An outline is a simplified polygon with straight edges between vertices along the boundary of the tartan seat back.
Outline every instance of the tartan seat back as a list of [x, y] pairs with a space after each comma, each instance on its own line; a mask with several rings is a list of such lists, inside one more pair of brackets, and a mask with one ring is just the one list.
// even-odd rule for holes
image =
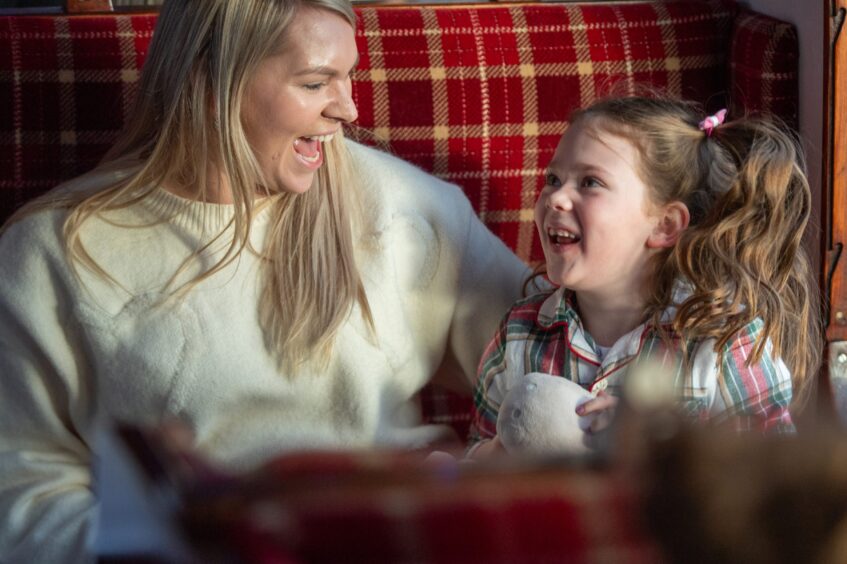
[[[361, 60], [354, 76], [354, 96], [360, 115], [354, 136], [380, 146], [463, 188], [483, 221], [525, 261], [543, 260], [531, 212], [546, 168], [571, 111], [608, 93], [648, 85], [702, 102], [710, 112], [729, 103], [731, 115], [748, 110], [777, 113], [794, 125], [797, 105], [797, 37], [792, 26], [758, 14], [743, 12], [730, 0], [681, 0], [665, 2], [545, 3], [357, 7], [360, 24], [356, 34]], [[93, 167], [116, 138], [129, 113], [156, 19], [155, 13], [82, 16], [0, 16], [0, 222], [25, 201]], [[431, 420], [452, 422], [462, 434], [469, 423], [469, 403], [454, 396], [426, 393], [423, 405]]]

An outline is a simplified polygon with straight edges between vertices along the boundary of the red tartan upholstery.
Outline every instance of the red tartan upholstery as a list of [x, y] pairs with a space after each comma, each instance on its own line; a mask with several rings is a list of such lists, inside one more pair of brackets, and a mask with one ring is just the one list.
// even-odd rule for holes
[[798, 39], [794, 26], [756, 13], [744, 12], [735, 17], [729, 61], [730, 69], [729, 77], [730, 81], [729, 87], [736, 114], [745, 111], [753, 111], [781, 116], [791, 127], [798, 128]]
[[735, 7], [723, 2], [688, 1], [668, 3], [490, 5], [477, 7], [379, 7], [360, 10], [363, 24], [359, 39], [363, 56], [356, 77], [356, 99], [361, 112], [359, 123], [387, 141], [392, 150], [422, 167], [462, 186], [485, 223], [525, 260], [544, 259], [531, 217], [543, 170], [551, 158], [571, 110], [587, 104], [620, 82], [650, 84], [718, 106], [722, 104], [726, 87], [726, 58]]
[[[731, 0], [680, 1], [588, 4], [525, 3], [466, 6], [377, 6], [357, 8], [361, 24], [356, 34], [362, 59], [353, 81], [361, 129], [350, 134], [378, 144], [463, 188], [485, 223], [527, 262], [543, 258], [532, 221], [532, 209], [542, 176], [571, 110], [611, 91], [646, 83], [704, 102], [710, 111], [730, 103], [734, 113], [750, 110], [775, 113], [796, 124], [798, 42], [792, 26], [755, 13], [741, 12]], [[27, 199], [93, 167], [117, 135], [129, 110], [155, 22], [155, 14], [91, 16], [0, 16], [0, 221]], [[430, 421], [452, 423], [463, 437], [470, 421], [470, 400], [430, 389], [422, 396], [424, 413]]]

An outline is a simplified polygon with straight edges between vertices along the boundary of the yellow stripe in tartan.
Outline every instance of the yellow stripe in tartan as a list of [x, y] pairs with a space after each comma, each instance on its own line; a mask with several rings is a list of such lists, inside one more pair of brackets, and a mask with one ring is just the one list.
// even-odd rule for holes
[[[666, 89], [669, 94], [675, 96], [682, 96], [682, 77], [679, 71], [683, 69], [684, 65], [683, 59], [679, 57], [678, 42], [674, 26], [662, 26], [660, 29], [665, 55], [665, 70], [668, 70]], [[658, 15], [663, 19], [670, 19], [670, 15], [665, 4], [657, 4], [655, 8]]]
[[[139, 77], [139, 73], [136, 67], [136, 57], [135, 36], [132, 21], [129, 17], [118, 17], [116, 22], [117, 30], [117, 37], [120, 45], [121, 63], [122, 68], [121, 75], [122, 82], [135, 86]], [[121, 110], [124, 123], [128, 121], [135, 104], [135, 96], [126, 95], [122, 97], [122, 105]]]
[[[516, 222], [534, 224], [534, 209], [521, 209], [519, 210], [492, 210], [480, 215], [480, 218], [487, 223], [499, 223]], [[531, 224], [530, 227], [534, 235], [534, 228]]]
[[[427, 40], [429, 69], [432, 88], [433, 122], [437, 124], [449, 123], [449, 111], [446, 81], [438, 79], [446, 75], [442, 54], [440, 36], [428, 35]], [[433, 128], [434, 150], [434, 159], [431, 173], [438, 174], [448, 171], [449, 155], [449, 128], [442, 125], [437, 125]], [[434, 11], [425, 9], [420, 12], [426, 27], [437, 27], [437, 18]]]
[[[572, 23], [566, 24], [521, 26], [469, 26], [456, 27], [450, 26], [422, 28], [381, 29], [376, 25], [365, 25], [358, 33], [366, 37], [410, 37], [432, 35], [446, 36], [453, 35], [506, 35], [514, 33], [559, 33], [609, 30], [652, 29], [710, 20], [719, 21], [726, 20], [733, 14], [718, 11], [703, 15], [671, 18], [658, 20], [649, 18], [639, 21], [622, 20], [618, 21], [596, 22], [586, 24], [582, 18], [582, 10], [577, 7], [566, 7]], [[472, 20], [478, 11], [476, 8], [469, 11]], [[370, 12], [373, 10], [363, 10], [363, 12]]]
[[629, 68], [639, 72], [643, 71], [658, 70], [669, 72], [699, 69], [724, 65], [721, 53], [701, 54], [674, 59], [673, 69], [669, 68], [667, 59], [659, 57], [626, 63], [622, 61], [592, 61], [586, 47], [584, 58], [580, 62], [506, 65], [438, 67], [434, 69], [429, 67], [405, 68], [377, 68], [373, 61], [371, 69], [359, 69], [354, 72], [354, 81], [374, 82], [379, 81], [436, 81], [450, 79], [474, 80], [519, 77], [585, 77], [595, 73], [624, 72]]
[[[380, 127], [388, 123], [389, 116], [388, 93], [386, 81], [381, 81], [373, 83], [373, 109], [377, 135], [387, 141], [390, 137], [388, 130], [380, 131]], [[371, 69], [384, 69], [385, 65], [382, 42], [379, 36], [367, 37], [367, 50], [369, 54]], [[362, 22], [365, 27], [373, 28], [378, 27], [379, 23], [376, 10], [362, 10]]]
[[536, 123], [534, 128], [525, 130], [525, 123], [513, 123], [507, 124], [497, 123], [489, 124], [484, 128], [482, 124], [472, 125], [464, 125], [436, 124], [432, 126], [391, 126], [387, 123], [376, 121], [373, 129], [379, 138], [406, 141], [434, 139], [436, 131], [440, 138], [451, 138], [455, 139], [470, 138], [480, 138], [486, 134], [490, 137], [523, 137], [527, 135], [542, 136], [559, 136], [564, 132], [567, 122], [563, 121]]
[[[480, 95], [481, 123], [482, 131], [480, 137], [482, 141], [482, 157], [480, 165], [482, 170], [490, 170], [490, 141], [491, 133], [490, 129], [491, 117], [490, 111], [491, 105], [489, 86], [487, 75], [488, 68], [486, 64], [485, 47], [482, 34], [476, 32], [473, 36], [477, 59], [479, 63], [478, 67], [480, 80]], [[488, 176], [481, 177], [480, 196], [478, 201], [479, 211], [483, 213], [487, 210], [489, 193]], [[474, 28], [480, 28], [478, 12], [470, 11], [469, 15]]]
[[[18, 130], [0, 132], [0, 146], [39, 145], [43, 145], [58, 133], [60, 144], [99, 145], [108, 145], [116, 140], [120, 131], [116, 129], [112, 130], [92, 130], [82, 131], [67, 127], [56, 132], [47, 132], [43, 130]], [[63, 155], [62, 159], [72, 162], [77, 158]]]
[[[539, 116], [538, 105], [538, 94], [536, 78], [536, 68], [533, 62], [533, 54], [531, 40], [527, 33], [515, 32], [515, 39], [520, 64], [523, 119], [525, 123], [523, 130], [524, 140], [523, 166], [527, 169], [535, 169], [548, 163], [538, 163], [538, 141], [537, 136]], [[535, 230], [531, 212], [536, 196], [537, 176], [522, 176], [520, 198], [521, 211], [515, 249], [516, 254], [527, 258], [531, 253]], [[520, 30], [526, 27], [525, 11], [516, 7], [510, 11], [515, 27]], [[528, 207], [530, 212], [528, 221], [524, 212]]]
[[[573, 37], [573, 45], [578, 61], [575, 65], [576, 67], [576, 73], [579, 77], [580, 97], [580, 101], [579, 106], [586, 106], [588, 102], [594, 98], [596, 94], [594, 82], [592, 78], [594, 70], [584, 24], [583, 26], [578, 25], [583, 22], [582, 11], [578, 11], [573, 14], [572, 24], [574, 24]], [[590, 65], [592, 74], [583, 73], [586, 64]]]
[[[793, 27], [786, 25], [777, 25], [770, 29], [770, 40], [766, 46], [764, 52], [764, 60], [761, 66], [761, 70], [772, 67], [777, 53], [776, 48], [783, 39], [786, 33], [794, 33]], [[762, 80], [762, 97], [763, 105], [762, 110], [769, 112], [773, 111], [772, 104], [764, 102], [772, 102], [775, 98], [773, 94], [774, 79], [767, 80], [768, 76], [773, 73], [762, 72], [761, 74], [766, 80]]]

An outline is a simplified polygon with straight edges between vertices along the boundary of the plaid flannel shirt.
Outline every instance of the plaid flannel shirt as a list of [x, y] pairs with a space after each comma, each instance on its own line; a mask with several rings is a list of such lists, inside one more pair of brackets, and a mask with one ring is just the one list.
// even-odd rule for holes
[[[508, 312], [481, 359], [474, 397], [475, 415], [469, 438], [470, 445], [496, 436], [496, 423], [500, 405], [511, 387], [527, 373], [540, 372], [561, 376], [576, 382], [594, 394], [602, 390], [619, 396], [629, 368], [644, 360], [658, 359], [667, 367], [669, 357], [673, 361], [675, 386], [683, 412], [697, 420], [728, 421], [737, 429], [776, 433], [794, 432], [794, 427], [789, 410], [792, 394], [791, 374], [785, 364], [771, 354], [772, 346], [768, 343], [759, 362], [746, 365], [765, 323], [758, 318], [743, 328], [723, 348], [719, 371], [714, 339], [684, 339], [671, 332], [670, 347], [663, 341], [654, 326], [644, 323], [620, 338], [601, 360], [597, 345], [585, 330], [572, 301], [572, 293], [560, 288], [552, 292], [536, 294], [518, 301]], [[669, 307], [662, 316], [662, 322], [671, 322], [676, 308]], [[681, 360], [685, 348], [690, 358], [686, 370]]]

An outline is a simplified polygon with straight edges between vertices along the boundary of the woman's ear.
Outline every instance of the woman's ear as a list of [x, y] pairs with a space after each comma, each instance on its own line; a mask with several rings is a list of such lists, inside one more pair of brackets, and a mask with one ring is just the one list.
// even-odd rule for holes
[[657, 215], [657, 223], [653, 231], [646, 242], [647, 248], [668, 248], [675, 245], [684, 230], [688, 227], [690, 220], [689, 210], [685, 204], [679, 201], [674, 201], [662, 207]]

